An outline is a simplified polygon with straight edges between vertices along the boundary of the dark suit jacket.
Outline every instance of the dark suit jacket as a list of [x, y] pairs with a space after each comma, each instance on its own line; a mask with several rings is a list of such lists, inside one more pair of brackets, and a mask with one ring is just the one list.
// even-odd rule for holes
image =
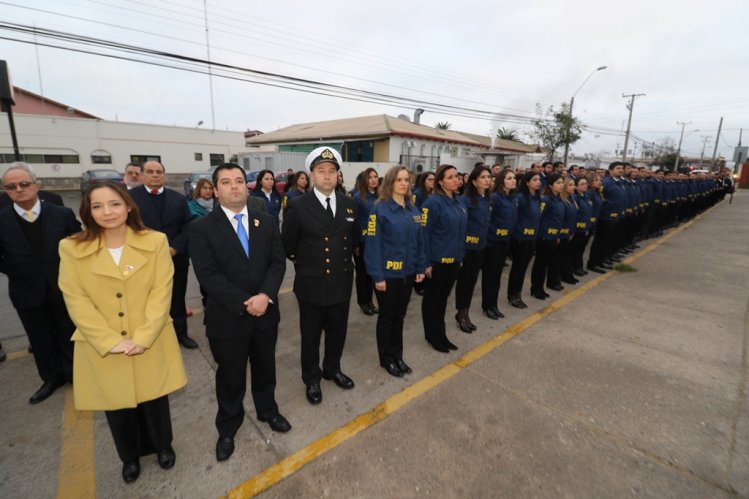
[[325, 306], [344, 302], [350, 300], [353, 278], [352, 250], [358, 242], [358, 233], [356, 222], [357, 208], [352, 198], [336, 192], [336, 218], [332, 220], [312, 191], [288, 202], [284, 216], [282, 231], [282, 240], [286, 254], [295, 264], [296, 272], [294, 286], [295, 293], [299, 301], [320, 306]]
[[17, 216], [12, 205], [4, 208], [0, 209], [0, 271], [8, 276], [9, 283], [9, 296], [16, 309], [42, 307], [47, 299], [62, 302], [63, 300], [58, 284], [59, 264], [60, 260], [58, 250], [59, 241], [81, 230], [81, 226], [71, 209], [46, 202], [41, 204], [40, 217], [36, 223], [42, 223], [43, 241], [43, 253], [41, 257], [34, 252], [18, 223]]
[[146, 227], [166, 234], [170, 247], [175, 249], [178, 253], [173, 258], [175, 266], [188, 266], [188, 239], [186, 227], [192, 220], [186, 198], [183, 194], [165, 187], [163, 194], [165, 198], [165, 208], [163, 213], [158, 213], [155, 208], [150, 193], [142, 186], [130, 189], [129, 193], [139, 208], [141, 217]]
[[248, 209], [252, 210], [252, 209], [266, 213], [267, 211], [265, 203], [262, 199], [255, 196], [249, 195], [247, 202]]
[[[46, 202], [60, 206], [64, 206], [64, 204], [61, 196], [53, 192], [49, 191], [39, 190], [38, 195], [39, 198], [42, 203]], [[10, 197], [6, 194], [2, 194], [0, 197], [0, 209], [13, 205]]]
[[[189, 227], [189, 249], [194, 270], [200, 284], [207, 292], [206, 313], [206, 331], [208, 336], [219, 337], [229, 337], [248, 334], [255, 328], [264, 329], [277, 325], [280, 319], [278, 307], [278, 294], [285, 272], [286, 264], [278, 228], [272, 216], [252, 209], [248, 210], [249, 259], [245, 254], [234, 228], [218, 204], [211, 213], [191, 223]], [[275, 304], [270, 304], [265, 314], [259, 317], [249, 316], [243, 302], [259, 293], [266, 293]]]

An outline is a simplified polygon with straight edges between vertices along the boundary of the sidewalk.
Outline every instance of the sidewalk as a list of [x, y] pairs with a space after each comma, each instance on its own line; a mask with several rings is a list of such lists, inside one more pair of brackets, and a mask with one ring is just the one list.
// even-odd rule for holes
[[543, 302], [528, 298], [529, 309], [521, 311], [499, 303], [507, 318], [493, 322], [481, 316], [476, 305], [472, 317], [479, 330], [466, 336], [448, 319], [448, 336], [461, 348], [448, 356], [429, 349], [423, 339], [419, 296], [413, 295], [407, 318], [404, 357], [415, 373], [402, 379], [390, 378], [377, 364], [373, 317], [366, 317], [353, 305], [342, 369], [356, 381], [356, 389], [346, 392], [324, 381], [322, 405], [309, 406], [300, 377], [297, 305], [291, 292], [280, 296], [282, 316], [277, 352], [278, 404], [294, 428], [289, 434], [276, 434], [255, 419], [250, 395], [246, 398], [247, 419], [237, 435], [235, 454], [224, 464], [215, 461], [213, 364], [198, 314], [190, 320], [191, 335], [200, 343], [200, 351], [183, 351], [190, 383], [171, 398], [177, 463], [173, 470], [161, 471], [153, 456], [141, 460], [142, 474], [135, 484], [122, 483], [119, 463], [102, 413], [75, 413], [70, 404], [72, 391], [68, 386], [37, 407], [26, 402], [38, 384], [32, 358], [25, 356], [0, 364], [0, 383], [4, 388], [2, 416], [5, 440], [0, 455], [0, 495], [7, 497], [80, 497], [94, 494], [103, 497], [215, 497], [227, 493], [240, 497], [265, 489], [264, 496], [407, 497], [417, 496], [586, 497], [616, 496], [691, 497], [749, 495], [749, 422], [746, 391], [749, 282], [749, 234], [746, 230], [749, 194], [741, 192], [684, 228], [646, 246], [629, 261], [639, 272], [592, 276]]

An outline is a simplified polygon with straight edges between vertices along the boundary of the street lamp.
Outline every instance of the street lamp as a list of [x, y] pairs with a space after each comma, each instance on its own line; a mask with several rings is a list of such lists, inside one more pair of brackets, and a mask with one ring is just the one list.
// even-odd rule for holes
[[565, 167], [567, 166], [569, 147], [569, 138], [571, 126], [572, 111], [574, 103], [575, 96], [582, 88], [593, 75], [595, 73], [599, 71], [603, 70], [608, 67], [604, 65], [598, 67], [591, 72], [582, 83], [574, 93], [571, 98], [569, 107], [570, 123], [567, 128], [566, 139], [565, 144], [564, 161]]

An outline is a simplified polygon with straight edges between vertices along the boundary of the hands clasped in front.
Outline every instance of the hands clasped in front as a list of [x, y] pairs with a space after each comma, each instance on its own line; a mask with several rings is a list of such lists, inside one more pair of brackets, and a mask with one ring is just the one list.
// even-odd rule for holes
[[145, 348], [135, 343], [130, 339], [126, 339], [121, 341], [110, 350], [110, 353], [123, 353], [128, 356], [133, 356], [141, 354], [145, 352]]
[[267, 309], [270, 299], [267, 294], [262, 293], [253, 296], [247, 300], [243, 303], [245, 306], [248, 314], [258, 317], [264, 315]]

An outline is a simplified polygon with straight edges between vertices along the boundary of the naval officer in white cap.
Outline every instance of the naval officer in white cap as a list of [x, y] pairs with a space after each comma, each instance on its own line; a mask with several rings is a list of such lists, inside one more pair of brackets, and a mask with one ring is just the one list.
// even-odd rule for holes
[[[306, 386], [306, 397], [311, 404], [319, 404], [322, 400], [320, 378], [331, 380], [342, 389], [352, 389], [355, 383], [342, 372], [340, 362], [345, 342], [354, 270], [352, 251], [358, 241], [358, 231], [356, 227], [356, 207], [353, 199], [335, 191], [338, 173], [342, 160], [338, 150], [325, 146], [314, 149], [307, 157], [305, 164], [314, 187], [311, 191], [290, 201], [287, 205], [282, 228], [282, 242], [287, 256], [295, 265], [294, 291], [298, 301], [300, 314], [302, 379]], [[325, 335], [322, 368], [319, 359], [319, 347], [323, 330]]]

